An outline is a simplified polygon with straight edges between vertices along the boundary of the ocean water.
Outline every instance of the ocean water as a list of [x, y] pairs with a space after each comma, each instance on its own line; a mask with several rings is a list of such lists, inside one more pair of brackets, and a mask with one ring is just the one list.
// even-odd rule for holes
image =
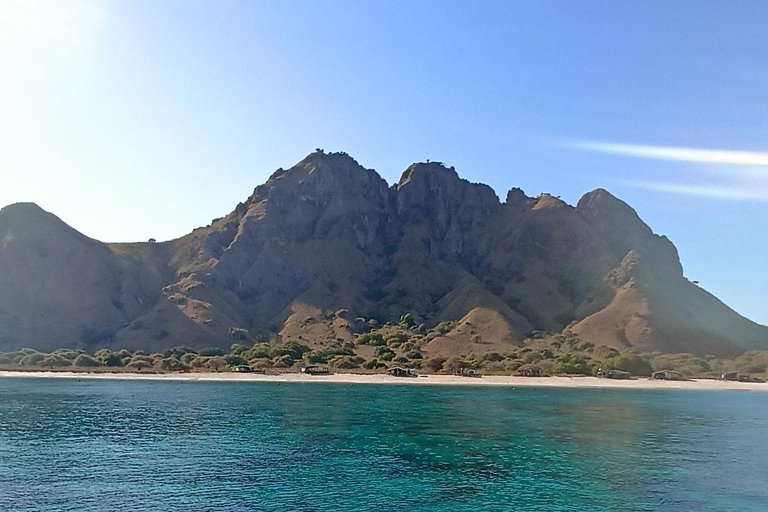
[[462, 510], [485, 511], [768, 511], [768, 394], [739, 392], [493, 388], [320, 384], [152, 382], [0, 379], [0, 511], [206, 511], [210, 510], [257, 511], [441, 511]]

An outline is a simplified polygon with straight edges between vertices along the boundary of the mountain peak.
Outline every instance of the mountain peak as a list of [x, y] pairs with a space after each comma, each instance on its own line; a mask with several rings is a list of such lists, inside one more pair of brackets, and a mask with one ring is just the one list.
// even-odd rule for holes
[[447, 167], [441, 162], [427, 162], [412, 163], [403, 173], [395, 188], [398, 189], [411, 182], [418, 179], [436, 182], [443, 181], [460, 181], [461, 179], [456, 171], [454, 167]]

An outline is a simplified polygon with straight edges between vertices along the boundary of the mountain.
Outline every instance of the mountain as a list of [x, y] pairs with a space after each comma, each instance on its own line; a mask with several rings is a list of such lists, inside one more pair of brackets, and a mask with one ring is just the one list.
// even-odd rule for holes
[[550, 195], [528, 198], [520, 189], [511, 189], [502, 203], [490, 187], [461, 179], [453, 168], [436, 162], [412, 164], [391, 188], [375, 171], [364, 168], [346, 154], [317, 151], [288, 170], [278, 170], [231, 213], [179, 239], [157, 243], [105, 244], [84, 236], [33, 204], [15, 204], [0, 210], [0, 352], [27, 347], [48, 350], [63, 347], [93, 350], [101, 347], [158, 350], [178, 345], [229, 347], [234, 336], [260, 339], [278, 336], [317, 348], [352, 341], [356, 317], [386, 322], [407, 314], [431, 327], [441, 321], [457, 321], [456, 329], [431, 339], [424, 349], [430, 355], [455, 355], [502, 350], [520, 343], [533, 331], [568, 332], [588, 342], [623, 349], [732, 356], [750, 349], [768, 349], [768, 328], [741, 317], [709, 293], [685, 279], [675, 246], [664, 236], [655, 235], [628, 205], [601, 188], [585, 195], [574, 207]]

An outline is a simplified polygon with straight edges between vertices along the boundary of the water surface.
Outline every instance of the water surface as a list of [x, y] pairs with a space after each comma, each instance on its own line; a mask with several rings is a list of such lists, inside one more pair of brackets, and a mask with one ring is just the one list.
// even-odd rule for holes
[[683, 511], [768, 511], [768, 397], [761, 393], [679, 391], [491, 388], [279, 383], [213, 383], [142, 381], [83, 381], [40, 379], [0, 379], [0, 511], [148, 511], [152, 510], [361, 511], [397, 510], [558, 511]]

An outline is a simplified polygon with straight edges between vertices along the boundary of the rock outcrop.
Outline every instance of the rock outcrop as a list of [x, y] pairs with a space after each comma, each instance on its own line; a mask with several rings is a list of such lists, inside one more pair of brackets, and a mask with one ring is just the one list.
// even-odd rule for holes
[[586, 341], [620, 348], [730, 355], [757, 348], [768, 349], [768, 329], [743, 318], [702, 289], [685, 279], [675, 247], [666, 237], [655, 235], [630, 207], [601, 188], [587, 194], [573, 207], [553, 196], [528, 197], [519, 189], [509, 190], [503, 203], [487, 185], [469, 183], [440, 163], [412, 164], [392, 188], [374, 171], [364, 168], [346, 154], [315, 152], [290, 169], [276, 172], [228, 215], [177, 240], [159, 243], [105, 244], [83, 236], [50, 214], [31, 204], [13, 205], [0, 210], [0, 351], [29, 347], [40, 349], [105, 347], [156, 350], [182, 344], [195, 347], [230, 346], [230, 329], [247, 330], [255, 340], [278, 336], [316, 347], [351, 341], [351, 321], [333, 315], [339, 308], [349, 310], [349, 316], [391, 321], [406, 312], [427, 325], [457, 320], [456, 330], [430, 341], [425, 350], [442, 356], [501, 349], [521, 342], [531, 331], [571, 331]]

